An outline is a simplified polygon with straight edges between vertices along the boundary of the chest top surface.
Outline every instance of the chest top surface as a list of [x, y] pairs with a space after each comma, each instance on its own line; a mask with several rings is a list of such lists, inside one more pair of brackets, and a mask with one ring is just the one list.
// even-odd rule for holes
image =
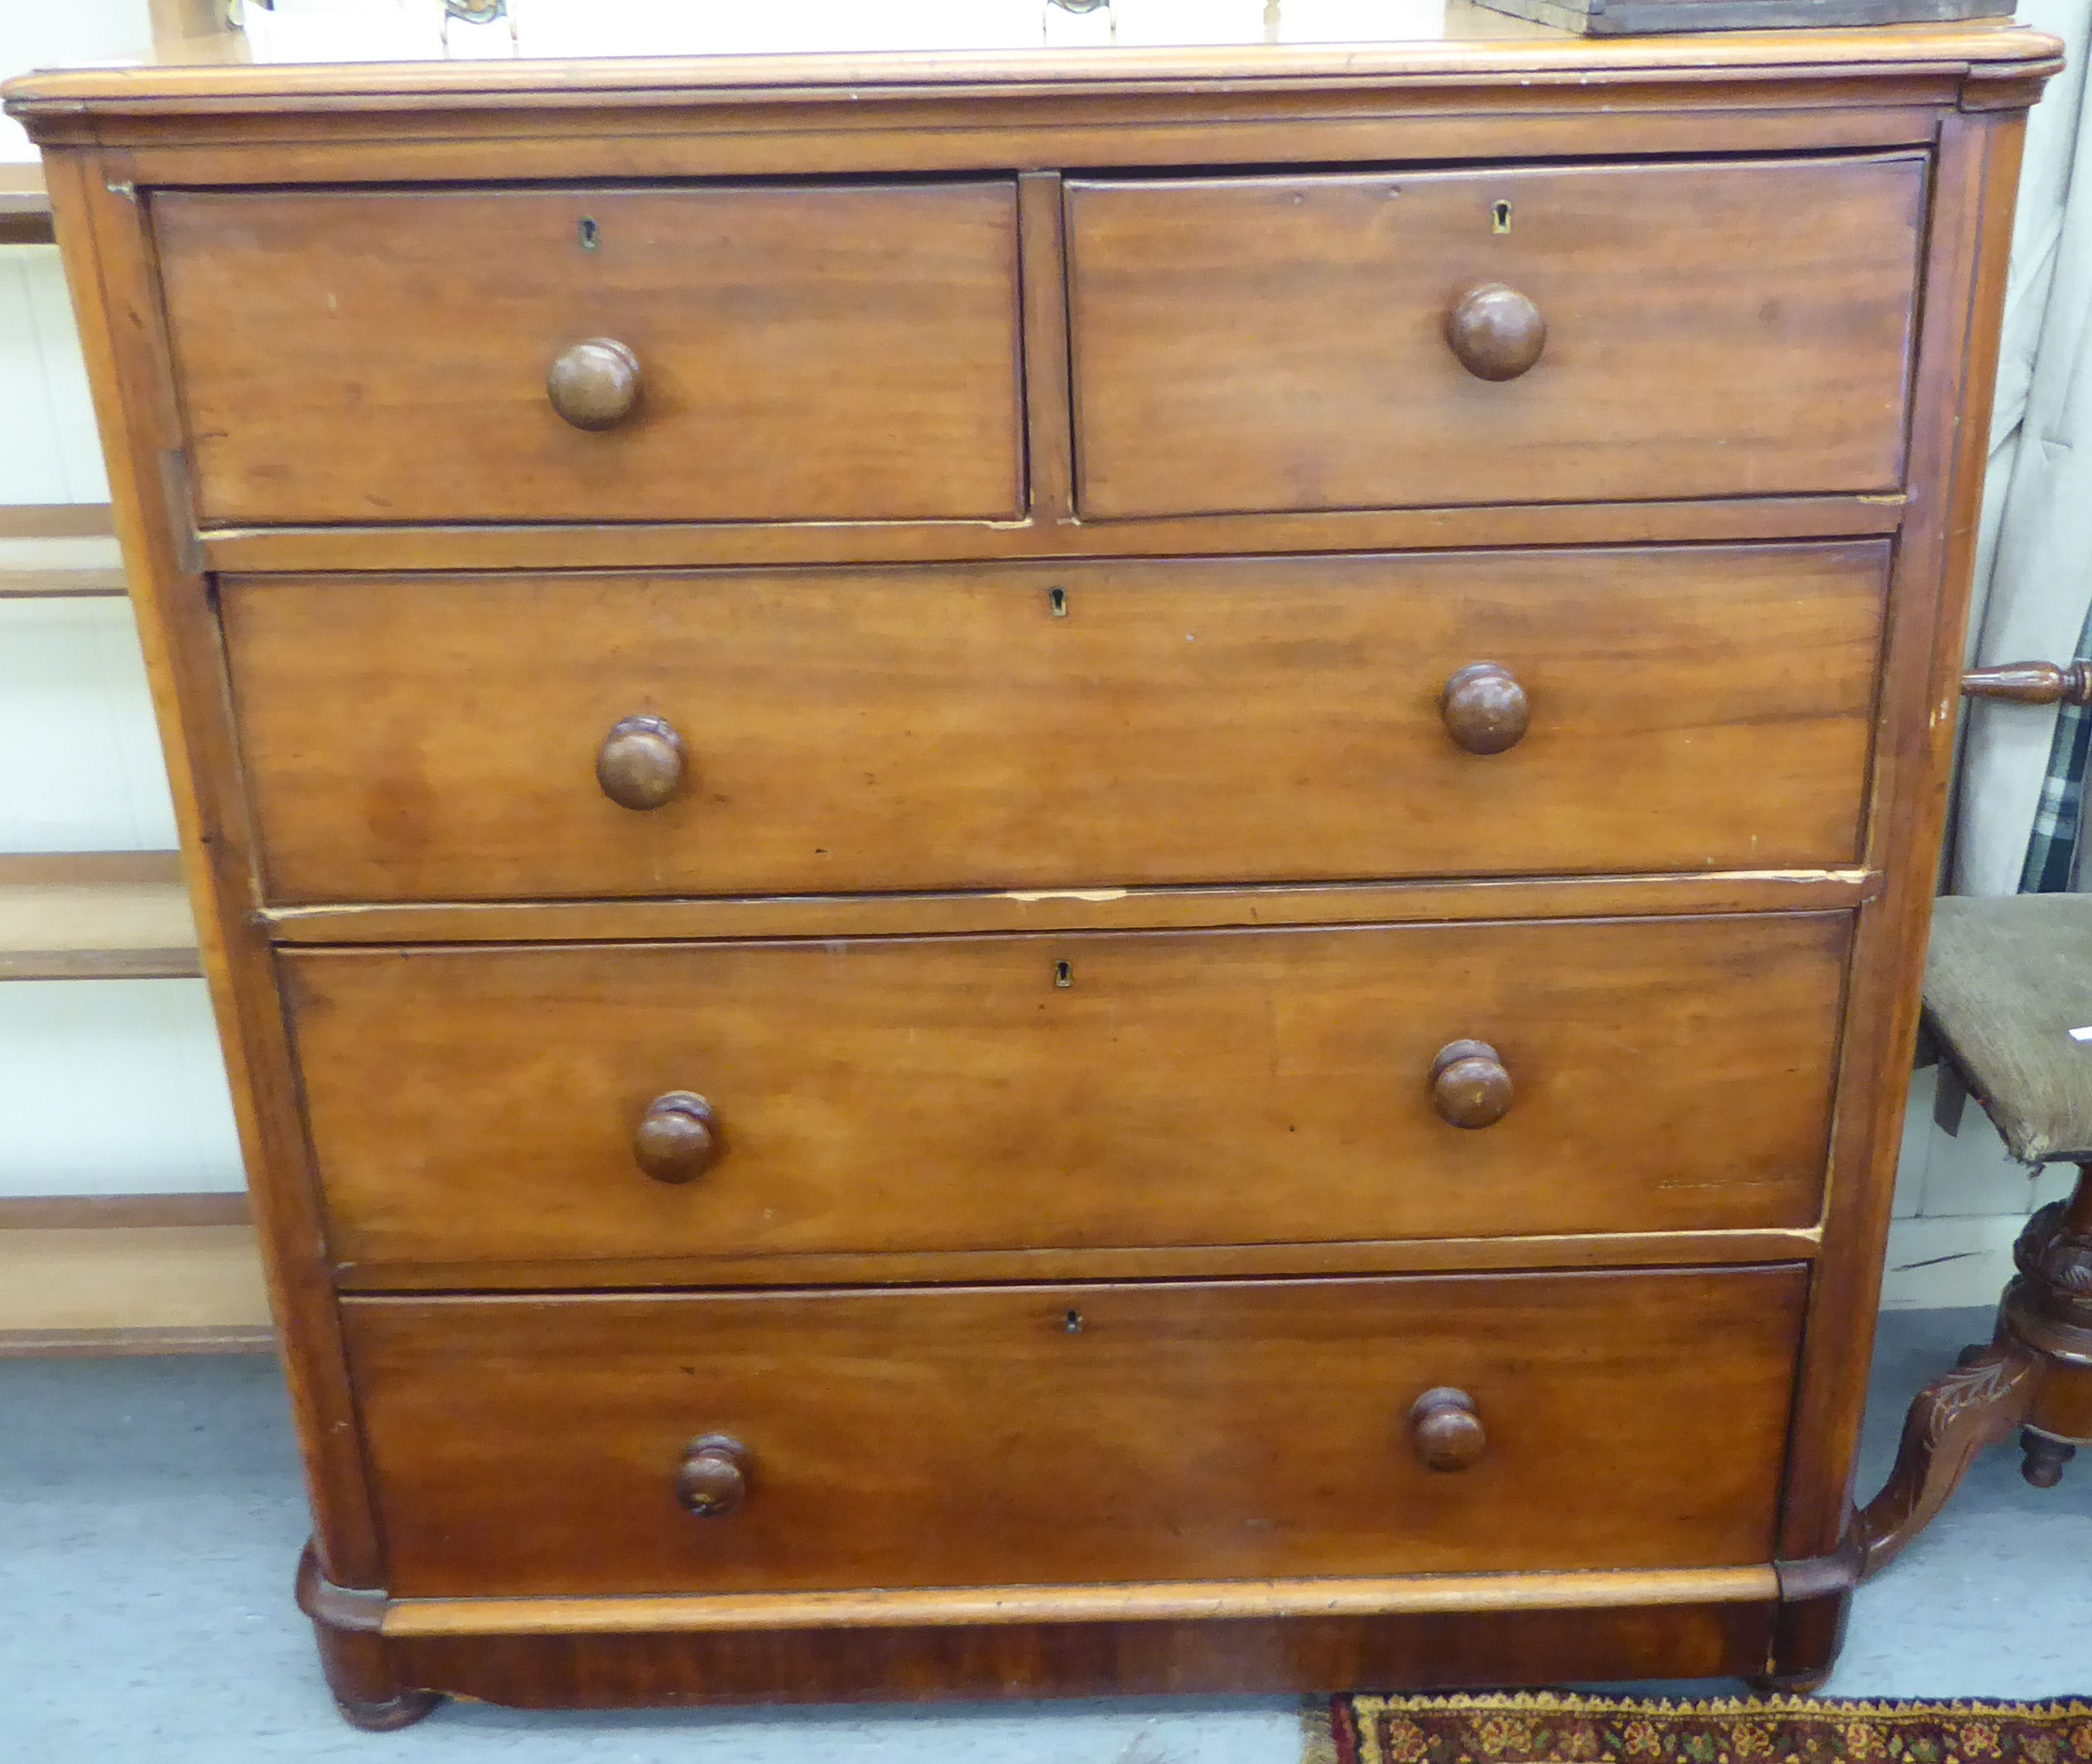
[[680, 94], [754, 92], [811, 99], [852, 92], [1046, 91], [1212, 80], [1329, 84], [1725, 80], [1800, 76], [1813, 70], [1955, 72], [1992, 82], [2051, 73], [2061, 47], [2050, 36], [2001, 20], [1838, 30], [1762, 30], [1591, 40], [1456, 0], [1109, 0], [1078, 12], [1053, 0], [932, 0], [932, 3], [869, 6], [804, 0], [759, 9], [639, 7], [624, 13], [521, 1], [487, 24], [407, 13], [387, 20], [249, 12], [246, 30], [165, 40], [141, 59], [34, 73], [7, 87], [8, 106], [41, 139], [65, 138], [69, 116], [159, 118], [311, 107], [343, 108], [669, 101]]

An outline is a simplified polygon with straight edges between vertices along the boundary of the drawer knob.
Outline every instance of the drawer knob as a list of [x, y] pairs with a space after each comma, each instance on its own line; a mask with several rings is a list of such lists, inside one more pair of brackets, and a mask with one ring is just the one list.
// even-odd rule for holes
[[710, 1166], [717, 1154], [715, 1111], [705, 1097], [687, 1092], [672, 1092], [661, 1096], [648, 1106], [634, 1135], [634, 1158], [645, 1174], [662, 1183], [679, 1184], [692, 1181]]
[[1545, 320], [1534, 301], [1505, 284], [1487, 282], [1468, 290], [1452, 306], [1446, 322], [1447, 336], [1453, 351], [1465, 369], [1477, 378], [1495, 382], [1511, 380], [1528, 372], [1540, 358], [1546, 339]]
[[615, 340], [598, 337], [576, 344], [557, 356], [547, 374], [547, 391], [555, 412], [571, 426], [587, 431], [611, 428], [628, 417], [638, 402], [641, 388], [641, 369], [638, 357], [629, 347]]
[[1492, 1045], [1475, 1040], [1457, 1040], [1440, 1049], [1433, 1065], [1432, 1097], [1437, 1113], [1449, 1124], [1462, 1129], [1482, 1129], [1502, 1120], [1512, 1104], [1513, 1089], [1511, 1076]]
[[1501, 753], [1516, 745], [1527, 731], [1530, 709], [1525, 690], [1508, 669], [1496, 663], [1481, 662], [1462, 668], [1448, 679], [1442, 695], [1441, 709], [1444, 722], [1454, 743], [1469, 753], [1485, 755]]
[[682, 786], [687, 768], [687, 749], [679, 732], [664, 719], [637, 715], [622, 719], [609, 731], [599, 752], [595, 773], [603, 793], [618, 805], [637, 812], [660, 808], [674, 798]]
[[1415, 1454], [1429, 1470], [1444, 1472], [1458, 1472], [1473, 1465], [1483, 1453], [1487, 1437], [1471, 1395], [1454, 1387], [1439, 1387], [1424, 1392], [1412, 1406], [1408, 1417], [1409, 1438]]
[[687, 1449], [676, 1479], [678, 1502], [697, 1518], [727, 1517], [740, 1507], [747, 1492], [749, 1453], [742, 1443], [730, 1435], [711, 1433], [692, 1440]]

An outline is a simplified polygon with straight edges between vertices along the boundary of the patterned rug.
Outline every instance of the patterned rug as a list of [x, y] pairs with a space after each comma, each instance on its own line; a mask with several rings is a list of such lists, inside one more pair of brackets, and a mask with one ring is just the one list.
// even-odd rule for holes
[[1877, 1702], [1789, 1698], [1685, 1702], [1622, 1700], [1542, 1693], [1438, 1698], [1345, 1695], [1310, 1706], [1306, 1713], [1304, 1764], [2092, 1764], [2092, 1702], [2065, 1699], [2036, 1704]]

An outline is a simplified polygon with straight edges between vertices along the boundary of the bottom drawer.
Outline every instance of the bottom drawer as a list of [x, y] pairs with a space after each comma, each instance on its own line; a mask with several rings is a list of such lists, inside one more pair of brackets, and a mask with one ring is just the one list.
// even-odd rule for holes
[[[1789, 1266], [1730, 1270], [692, 1295], [349, 1299], [344, 1307], [396, 1596], [710, 1592], [1743, 1564], [1770, 1560], [1806, 1270]], [[1425, 1467], [1410, 1412], [1426, 1390], [1465, 1392], [1473, 1419], [1440, 1410], [1440, 1448], [1480, 1452], [1457, 1470]], [[743, 1448], [741, 1489], [715, 1453], [694, 1475], [730, 1512], [695, 1517], [678, 1486], [693, 1439], [717, 1434]]]

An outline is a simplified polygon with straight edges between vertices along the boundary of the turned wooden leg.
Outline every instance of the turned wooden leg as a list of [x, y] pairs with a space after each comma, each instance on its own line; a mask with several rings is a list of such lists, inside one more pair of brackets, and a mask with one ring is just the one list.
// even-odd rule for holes
[[2033, 1396], [2037, 1357], [2012, 1341], [1964, 1352], [1960, 1364], [1919, 1395], [1906, 1419], [1897, 1463], [1886, 1485], [1859, 1516], [1858, 1530], [1864, 1553], [1863, 1579], [1880, 1573], [1930, 1523], [1960, 1482], [1972, 1459], [1984, 1447], [2009, 1439], [2026, 1419]]
[[386, 1600], [384, 1596], [334, 1587], [322, 1574], [309, 1544], [301, 1558], [296, 1582], [297, 1603], [312, 1622], [323, 1672], [340, 1714], [350, 1725], [366, 1731], [387, 1732], [405, 1728], [427, 1717], [443, 1699], [441, 1694], [402, 1685], [398, 1680], [388, 1643], [377, 1629]]

